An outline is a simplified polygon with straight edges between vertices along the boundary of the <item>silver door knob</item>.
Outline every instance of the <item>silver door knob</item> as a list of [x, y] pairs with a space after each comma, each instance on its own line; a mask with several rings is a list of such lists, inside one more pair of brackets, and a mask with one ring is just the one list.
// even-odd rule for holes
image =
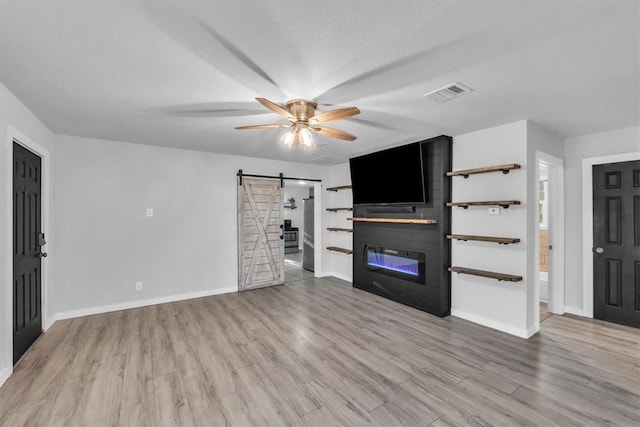
[[596, 246], [595, 251], [597, 254], [601, 254], [604, 253], [604, 249], [601, 247], [597, 247]]
[[37, 256], [40, 258], [47, 257], [47, 253], [45, 252], [40, 252]]

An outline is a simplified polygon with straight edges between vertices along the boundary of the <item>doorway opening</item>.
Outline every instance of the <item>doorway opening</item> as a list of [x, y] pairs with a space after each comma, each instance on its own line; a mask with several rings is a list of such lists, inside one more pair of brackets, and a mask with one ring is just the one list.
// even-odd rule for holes
[[[312, 178], [296, 178], [282, 175], [269, 175], [247, 174], [240, 169], [236, 175], [238, 180], [238, 290], [242, 291], [267, 286], [273, 286], [303, 279], [323, 276], [321, 246], [322, 248], [322, 219], [321, 180]], [[308, 223], [305, 228], [305, 209]], [[294, 219], [292, 212], [299, 212]], [[301, 190], [292, 191], [293, 187]]]
[[553, 314], [564, 314], [564, 173], [563, 160], [544, 153], [538, 152], [536, 156], [537, 160], [536, 184], [538, 208], [538, 227], [535, 239], [535, 247], [536, 267], [535, 271], [536, 301], [537, 318], [541, 324]]
[[549, 294], [549, 281], [548, 277], [549, 269], [549, 202], [549, 167], [543, 162], [538, 163], [539, 173], [539, 178], [538, 182], [539, 186], [538, 219], [539, 247], [540, 255], [538, 260], [538, 264], [540, 292], [540, 322], [542, 322], [551, 315], [548, 310]]
[[315, 194], [315, 182], [299, 180], [297, 181], [287, 181], [284, 188], [284, 235], [285, 279], [286, 283], [314, 277], [315, 265], [315, 210], [316, 205]]

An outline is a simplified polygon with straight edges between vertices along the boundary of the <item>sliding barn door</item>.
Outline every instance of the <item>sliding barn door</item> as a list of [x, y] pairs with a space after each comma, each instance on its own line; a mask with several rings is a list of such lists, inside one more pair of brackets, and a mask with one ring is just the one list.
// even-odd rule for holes
[[262, 287], [282, 284], [284, 280], [284, 247], [282, 223], [284, 201], [280, 180], [251, 178], [242, 178], [242, 184], [238, 188], [238, 231], [239, 291], [249, 290]]

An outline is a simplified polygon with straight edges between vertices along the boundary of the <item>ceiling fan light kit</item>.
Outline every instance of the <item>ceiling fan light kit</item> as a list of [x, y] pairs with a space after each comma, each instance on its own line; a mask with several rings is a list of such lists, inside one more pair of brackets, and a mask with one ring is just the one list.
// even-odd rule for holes
[[245, 130], [250, 129], [287, 128], [293, 128], [281, 137], [282, 143], [291, 148], [299, 145], [305, 149], [311, 149], [315, 147], [315, 142], [311, 131], [315, 132], [328, 137], [350, 141], [354, 141], [357, 137], [347, 132], [318, 125], [322, 123], [346, 119], [360, 113], [359, 109], [355, 107], [340, 108], [316, 114], [317, 103], [311, 100], [295, 99], [288, 101], [283, 108], [265, 98], [255, 98], [259, 103], [291, 122], [291, 124], [272, 124], [239, 126], [235, 129]]

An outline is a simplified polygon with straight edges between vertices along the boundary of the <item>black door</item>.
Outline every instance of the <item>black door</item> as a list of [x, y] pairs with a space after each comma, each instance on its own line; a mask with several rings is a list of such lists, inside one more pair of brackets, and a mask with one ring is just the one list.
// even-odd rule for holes
[[13, 359], [15, 364], [42, 332], [41, 320], [41, 246], [44, 242], [44, 237], [41, 233], [41, 158], [18, 144], [14, 142], [13, 149], [13, 253], [13, 299], [14, 303], [13, 314]]
[[594, 261], [594, 318], [639, 327], [640, 327], [640, 160], [610, 164], [593, 166], [593, 185]]

